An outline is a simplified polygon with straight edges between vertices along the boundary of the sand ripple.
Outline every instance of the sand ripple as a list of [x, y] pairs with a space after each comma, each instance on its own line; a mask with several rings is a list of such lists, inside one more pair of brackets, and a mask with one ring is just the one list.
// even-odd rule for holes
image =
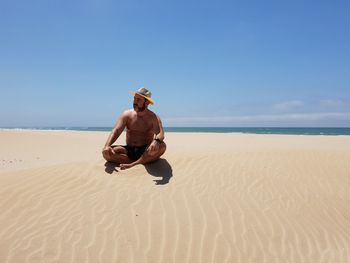
[[172, 169], [173, 176], [168, 184], [155, 185], [156, 175], [152, 177], [143, 166], [120, 172], [106, 173], [103, 161], [63, 164], [41, 168], [0, 174], [0, 262], [159, 262], [346, 262], [350, 262], [350, 173], [350, 155], [324, 152], [280, 151], [233, 152], [190, 155], [168, 155], [167, 159]]

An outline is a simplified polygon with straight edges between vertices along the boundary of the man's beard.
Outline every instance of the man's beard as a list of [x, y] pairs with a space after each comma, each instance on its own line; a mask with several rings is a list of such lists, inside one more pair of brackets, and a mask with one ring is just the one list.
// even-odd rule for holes
[[133, 107], [136, 112], [143, 112], [146, 108], [145, 102], [142, 107], [140, 107], [136, 104], [133, 104]]

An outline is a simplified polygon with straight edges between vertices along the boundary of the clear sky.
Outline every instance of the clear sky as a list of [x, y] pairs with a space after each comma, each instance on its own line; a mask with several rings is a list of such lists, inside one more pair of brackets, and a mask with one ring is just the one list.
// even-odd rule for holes
[[161, 116], [164, 126], [340, 126], [350, 127], [350, 1], [329, 0], [309, 1], [289, 0], [245, 1], [171, 0], [91, 0], [83, 1], [67, 0], [55, 1], [0, 0], [0, 126], [113, 126], [121, 112], [132, 107], [132, 97], [129, 92], [144, 86], [151, 90], [156, 104], [150, 108]]

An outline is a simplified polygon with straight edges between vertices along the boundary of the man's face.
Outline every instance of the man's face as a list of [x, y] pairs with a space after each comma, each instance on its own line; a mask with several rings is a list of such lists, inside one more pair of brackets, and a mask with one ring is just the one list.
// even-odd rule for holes
[[143, 97], [137, 94], [135, 94], [133, 103], [133, 107], [136, 112], [142, 112], [146, 109], [147, 105], [147, 100]]

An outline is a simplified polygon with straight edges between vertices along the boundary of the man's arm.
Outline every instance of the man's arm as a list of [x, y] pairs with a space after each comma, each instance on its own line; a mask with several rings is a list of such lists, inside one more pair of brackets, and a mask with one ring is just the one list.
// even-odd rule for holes
[[154, 137], [152, 142], [149, 146], [148, 150], [150, 154], [157, 154], [160, 148], [165, 146], [165, 143], [162, 141], [165, 139], [164, 130], [160, 119], [155, 113], [155, 118], [153, 118], [153, 125]]
[[119, 118], [114, 127], [107, 140], [105, 144], [105, 148], [108, 147], [109, 147], [116, 141], [123, 131], [125, 129], [127, 121], [127, 112], [123, 112], [121, 116]]
[[156, 116], [156, 122], [154, 124], [155, 127], [154, 128], [155, 135], [154, 139], [156, 140], [163, 141], [165, 139], [165, 135], [161, 120], [159, 116], [157, 114]]

